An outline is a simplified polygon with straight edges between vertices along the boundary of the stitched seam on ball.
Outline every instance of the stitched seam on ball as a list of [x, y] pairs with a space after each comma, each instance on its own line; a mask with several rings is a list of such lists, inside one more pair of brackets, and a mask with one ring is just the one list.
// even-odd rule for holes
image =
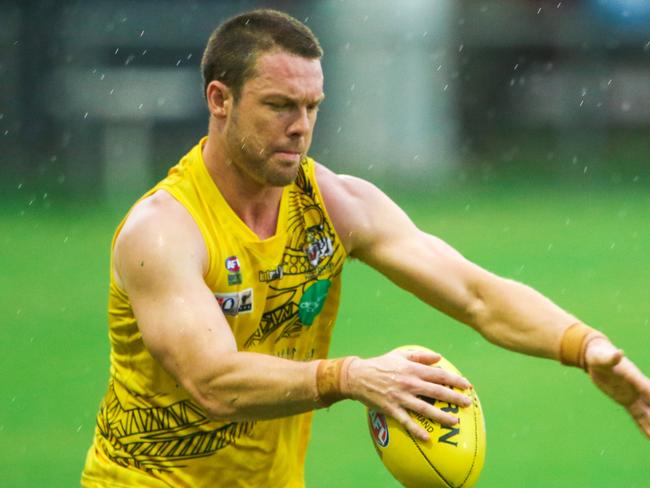
[[417, 442], [413, 437], [410, 432], [406, 431], [406, 432], [424, 458], [431, 467], [438, 475], [443, 482], [450, 488], [455, 488], [438, 470], [431, 462], [421, 448]]
[[474, 454], [472, 459], [472, 463], [466, 477], [459, 486], [458, 488], [462, 488], [469, 478], [473, 470], [475, 463], [477, 455], [478, 445], [478, 435], [477, 414], [477, 410], [478, 409], [474, 408], [474, 435], [475, 439], [474, 444]]

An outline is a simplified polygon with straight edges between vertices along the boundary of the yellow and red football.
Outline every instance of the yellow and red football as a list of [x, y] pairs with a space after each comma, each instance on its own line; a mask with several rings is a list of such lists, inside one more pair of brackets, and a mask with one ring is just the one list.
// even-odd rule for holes
[[[411, 417], [429, 433], [430, 439], [426, 442], [411, 435], [404, 427], [391, 417], [367, 408], [367, 418], [373, 443], [384, 465], [397, 480], [408, 488], [472, 488], [477, 481], [484, 464], [486, 445], [485, 425], [481, 405], [475, 389], [467, 393], [472, 399], [472, 405], [464, 408], [444, 402], [428, 399], [434, 406], [459, 418], [460, 422], [452, 427], [446, 427], [421, 415], [410, 412]], [[461, 374], [455, 366], [443, 357], [442, 359], [430, 367], [438, 367], [457, 374]], [[413, 349], [428, 350], [420, 346], [406, 346], [401, 349]]]

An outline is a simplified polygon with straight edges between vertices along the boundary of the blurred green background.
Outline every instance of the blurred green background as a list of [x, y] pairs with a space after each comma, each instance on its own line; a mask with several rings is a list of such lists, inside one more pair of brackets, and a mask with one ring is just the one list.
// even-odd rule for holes
[[[1, 330], [3, 385], [0, 401], [0, 452], [4, 453], [1, 486], [40, 487], [75, 486], [91, 438], [95, 413], [106, 384], [108, 361], [105, 314], [109, 242], [120, 214], [105, 207], [58, 200], [45, 207], [41, 199], [33, 203], [17, 201], [3, 206], [0, 219], [4, 251], [0, 257], [2, 300], [5, 322]], [[486, 343], [474, 332], [423, 305], [362, 264], [350, 262], [345, 273], [342, 307], [332, 346], [332, 354], [376, 355], [403, 344], [418, 343], [442, 352], [472, 380], [484, 405], [488, 436], [487, 461], [479, 487], [647, 487], [650, 446], [623, 411], [597, 391], [581, 371], [504, 351]], [[422, 228], [441, 236], [473, 260], [495, 272], [529, 283], [591, 324], [602, 329], [646, 371], [650, 371], [649, 335], [650, 303], [647, 299], [650, 194], [643, 188], [621, 187], [604, 191], [598, 184], [576, 192], [553, 184], [504, 188], [484, 184], [453, 193], [423, 193], [416, 197], [395, 196]], [[361, 405], [347, 402], [317, 413], [307, 468], [307, 484], [311, 487], [397, 486], [382, 466], [372, 446]]]
[[[154, 1], [8, 0], [0, 3], [0, 356], [2, 383], [0, 391], [0, 487], [76, 487], [108, 375], [106, 312], [109, 247], [113, 231], [132, 201], [164, 174], [205, 131], [207, 117], [201, 97], [198, 63], [211, 28], [229, 15], [255, 7], [281, 8], [307, 23], [319, 37], [327, 53], [323, 61], [327, 99], [319, 115], [312, 155], [333, 169], [367, 178], [386, 190], [422, 228], [446, 240], [472, 260], [494, 272], [530, 284], [590, 324], [603, 330], [646, 372], [650, 372], [650, 257], [650, 38], [650, 3], [631, 0], [519, 1], [431, 0], [370, 0], [256, 1], [176, 0]], [[466, 327], [427, 307], [360, 263], [350, 262], [345, 272], [341, 310], [331, 354], [377, 355], [399, 345], [418, 343], [443, 353], [473, 381], [484, 406], [488, 436], [487, 457], [480, 488], [533, 487], [650, 487], [650, 446], [623, 411], [594, 388], [583, 372], [495, 348]], [[307, 466], [308, 487], [397, 486], [374, 453], [361, 405], [346, 401], [316, 415]]]

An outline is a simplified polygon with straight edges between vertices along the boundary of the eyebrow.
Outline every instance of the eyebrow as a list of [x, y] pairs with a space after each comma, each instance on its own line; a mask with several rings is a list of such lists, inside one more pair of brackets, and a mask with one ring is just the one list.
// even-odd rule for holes
[[[263, 99], [279, 99], [287, 101], [294, 103], [305, 101], [306, 99], [299, 98], [295, 98], [284, 94], [276, 93], [269, 93], [262, 96]], [[325, 98], [325, 94], [321, 92], [321, 95], [316, 99], [306, 100], [310, 105], [312, 103], [318, 104], [322, 103]]]

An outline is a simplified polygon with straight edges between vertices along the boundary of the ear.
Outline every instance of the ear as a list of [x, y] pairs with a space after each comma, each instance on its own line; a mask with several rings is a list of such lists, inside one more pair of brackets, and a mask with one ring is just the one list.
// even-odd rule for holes
[[233, 96], [231, 91], [228, 86], [221, 82], [213, 79], [206, 88], [206, 98], [208, 107], [211, 114], [212, 115], [219, 118], [227, 116], [233, 104]]

